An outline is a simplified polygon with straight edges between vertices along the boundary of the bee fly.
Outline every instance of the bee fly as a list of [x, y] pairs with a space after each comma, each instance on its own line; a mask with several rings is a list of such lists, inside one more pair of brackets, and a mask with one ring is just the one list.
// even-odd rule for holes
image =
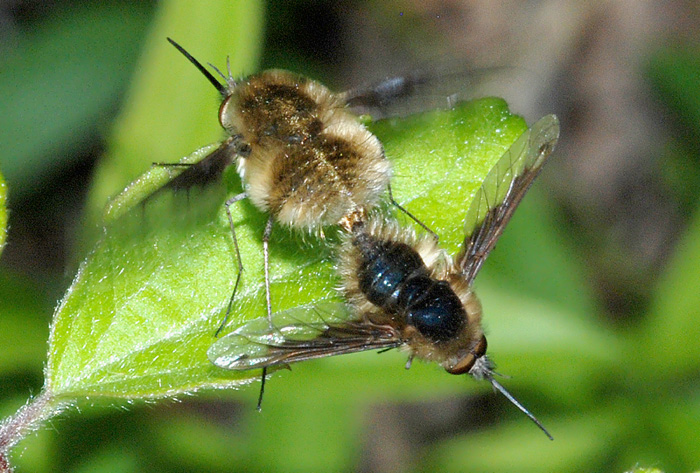
[[559, 122], [553, 114], [543, 118], [517, 140], [488, 174], [468, 210], [465, 223], [466, 235], [462, 249], [454, 259], [438, 248], [436, 240], [425, 236], [419, 237], [411, 230], [375, 219], [347, 218], [341, 223], [348, 233], [340, 252], [339, 270], [345, 304], [327, 307], [323, 312], [335, 311], [329, 318], [321, 318], [318, 312], [313, 322], [302, 321], [315, 316], [302, 309], [281, 312], [274, 316], [275, 327], [270, 329], [256, 319], [216, 341], [208, 351], [209, 359], [219, 367], [232, 370], [245, 370], [281, 366], [310, 359], [368, 350], [404, 347], [409, 353], [408, 368], [414, 357], [436, 362], [451, 374], [469, 374], [477, 379], [486, 379], [534, 422], [551, 439], [550, 435], [537, 419], [494, 379], [494, 365], [486, 355], [487, 343], [481, 325], [482, 307], [471, 288], [473, 281], [513, 213], [554, 148], [559, 136]]
[[336, 225], [350, 214], [362, 215], [377, 206], [383, 193], [388, 190], [389, 201], [428, 231], [433, 233], [392, 198], [390, 186], [391, 168], [380, 142], [359, 120], [358, 114], [370, 111], [378, 116], [397, 115], [396, 103], [411, 94], [415, 88], [410, 80], [383, 82], [372, 87], [336, 94], [319, 83], [291, 72], [280, 70], [267, 70], [240, 80], [234, 79], [229, 68], [227, 76], [214, 68], [224, 80], [224, 85], [177, 43], [168, 37], [169, 42], [202, 72], [223, 97], [219, 113], [219, 121], [229, 136], [210, 154], [195, 164], [170, 164], [187, 168], [169, 182], [165, 188], [188, 189], [196, 185], [204, 185], [219, 178], [225, 168], [235, 163], [245, 186], [244, 192], [229, 199], [225, 204], [237, 258], [238, 273], [226, 315], [217, 333], [225, 326], [240, 280], [243, 267], [230, 208], [235, 203], [247, 198], [260, 210], [270, 214], [263, 233], [263, 250], [267, 313], [270, 320], [272, 315], [270, 293], [268, 244], [274, 222], [302, 230], [322, 232], [323, 226]]

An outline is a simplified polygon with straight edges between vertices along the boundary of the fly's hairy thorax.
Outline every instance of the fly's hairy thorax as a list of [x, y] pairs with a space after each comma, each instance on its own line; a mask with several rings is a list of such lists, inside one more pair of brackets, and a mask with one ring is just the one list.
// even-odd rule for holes
[[239, 158], [239, 170], [246, 183], [251, 200], [261, 210], [270, 212], [279, 222], [294, 227], [311, 229], [320, 226], [336, 224], [342, 217], [358, 209], [369, 209], [376, 205], [382, 192], [387, 188], [390, 176], [390, 164], [384, 157], [381, 143], [345, 107], [339, 97], [317, 82], [285, 71], [271, 70], [252, 76], [237, 84], [229, 97], [222, 104], [220, 115], [221, 123], [230, 134], [249, 146], [250, 154]]

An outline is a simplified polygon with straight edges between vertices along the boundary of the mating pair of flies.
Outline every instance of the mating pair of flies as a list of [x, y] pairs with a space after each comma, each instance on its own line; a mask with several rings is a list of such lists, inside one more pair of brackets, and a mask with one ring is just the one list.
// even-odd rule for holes
[[[198, 161], [187, 165], [165, 188], [186, 189], [217, 180], [228, 166], [236, 164], [246, 190], [225, 202], [238, 263], [238, 273], [221, 331], [230, 315], [243, 268], [230, 206], [246, 198], [269, 216], [263, 231], [263, 241], [267, 318], [252, 321], [214, 342], [207, 354], [216, 366], [231, 370], [263, 369], [263, 383], [267, 369], [310, 359], [375, 349], [405, 348], [409, 354], [408, 368], [414, 357], [436, 362], [452, 374], [466, 374], [488, 381], [551, 438], [541, 423], [494, 379], [493, 363], [486, 355], [487, 344], [481, 324], [482, 308], [471, 286], [482, 265], [558, 140], [560, 124], [554, 115], [546, 116], [522, 134], [489, 172], [466, 214], [464, 245], [454, 259], [438, 246], [437, 236], [391, 197], [391, 166], [378, 139], [358, 120], [361, 114], [377, 119], [453, 105], [458, 95], [444, 95], [436, 102], [430, 88], [441, 80], [422, 76], [395, 78], [371, 86], [336, 94], [317, 82], [283, 70], [269, 70], [239, 80], [214, 68], [225, 82], [221, 82], [177, 43], [168, 40], [212, 82], [223, 98], [218, 117], [228, 136], [215, 150]], [[337, 260], [345, 302], [328, 306], [272, 313], [268, 245], [274, 222], [305, 231], [318, 231], [328, 225], [339, 225], [345, 232]], [[396, 223], [370, 214], [384, 197], [428, 231], [420, 235]]]

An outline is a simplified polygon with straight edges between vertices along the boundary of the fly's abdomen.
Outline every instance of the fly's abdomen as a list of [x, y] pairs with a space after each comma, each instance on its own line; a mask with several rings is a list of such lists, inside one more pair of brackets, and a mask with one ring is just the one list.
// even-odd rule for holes
[[370, 302], [391, 312], [395, 312], [401, 308], [397, 305], [399, 295], [406, 280], [416, 274], [427, 274], [427, 270], [419, 254], [409, 246], [403, 243], [386, 241], [378, 241], [365, 235], [361, 235], [355, 238], [355, 244], [359, 249], [362, 256], [358, 270], [359, 285], [360, 289]]
[[423, 276], [410, 278], [405, 282], [399, 295], [399, 306], [404, 307], [408, 325], [412, 325], [425, 337], [436, 342], [446, 342], [452, 340], [460, 334], [466, 322], [466, 312], [460, 300], [447, 282], [438, 280]]
[[358, 270], [359, 288], [368, 301], [395, 317], [400, 318], [402, 323], [415, 327], [425, 337], [436, 342], [444, 342], [454, 339], [462, 330], [466, 321], [466, 312], [461, 301], [447, 282], [432, 278], [419, 253], [405, 243], [390, 241], [379, 241], [366, 234], [361, 233], [356, 235], [353, 241], [361, 256]]

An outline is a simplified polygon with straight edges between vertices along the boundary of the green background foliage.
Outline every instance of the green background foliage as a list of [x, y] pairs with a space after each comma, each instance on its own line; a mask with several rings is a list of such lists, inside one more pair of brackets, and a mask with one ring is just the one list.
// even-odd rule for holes
[[[474, 380], [447, 375], [436, 366], [418, 363], [406, 372], [401, 353], [366, 353], [304, 363], [275, 375], [269, 384], [262, 414], [254, 411], [258, 384], [237, 390], [205, 391], [181, 403], [163, 402], [150, 406], [111, 401], [100, 398], [143, 399], [230, 383], [248, 383], [251, 375], [224, 373], [201, 361], [232, 288], [233, 259], [221, 200], [241, 190], [235, 173], [227, 173], [224, 187], [189, 196], [163, 197], [149, 204], [144, 213], [128, 213], [104, 235], [99, 224], [106, 200], [155, 162], [170, 162], [222, 137], [216, 118], [217, 98], [210, 85], [164, 41], [171, 35], [201, 60], [221, 66], [229, 53], [234, 72], [251, 72], [259, 66], [265, 33], [265, 8], [253, 2], [210, 2], [187, 8], [183, 3], [114, 3], [96, 7], [72, 3], [23, 37], [20, 52], [2, 59], [4, 69], [14, 71], [0, 80], [3, 153], [0, 166], [9, 184], [11, 200], [39, 189], [43, 178], [71, 157], [93, 132], [110, 127], [107, 149], [96, 170], [82, 220], [79, 259], [90, 253], [60, 307], [47, 363], [48, 313], [69, 283], [32, 281], [4, 267], [0, 273], [0, 411], [8, 416], [42, 385], [41, 371], [44, 363], [54, 392], [79, 399], [80, 411], [70, 410], [55, 426], [23, 441], [13, 458], [20, 471], [354, 471], [361, 467], [367, 442], [383, 442], [382, 418], [403, 417], [411, 468], [417, 471], [623, 471], [636, 464], [660, 466], [669, 471], [690, 471], [700, 464], [697, 330], [700, 228], [692, 192], [681, 191], [689, 176], [677, 177], [680, 197], [694, 213], [657, 285], [648, 288], [648, 309], [634, 315], [638, 323], [623, 327], [608, 322], [592, 290], [579, 239], [562, 227], [559, 211], [536, 189], [528, 195], [475, 286], [482, 300], [491, 353], [502, 372], [514, 377], [502, 381], [545, 425], [556, 438], [551, 443], [514, 408]], [[439, 114], [374, 126], [397, 170], [393, 184], [395, 196], [440, 233], [444, 246], [453, 254], [460, 243], [460, 225], [477, 171], [462, 162], [455, 173], [435, 163], [430, 143], [448, 136], [482, 137], [466, 148], [480, 154], [485, 143], [495, 144], [479, 164], [486, 167], [523, 128], [522, 122], [508, 115], [501, 101], [489, 99], [468, 105], [459, 116]], [[331, 255], [321, 241], [280, 230], [273, 237], [273, 301], [281, 308], [333, 296]], [[658, 93], [697, 131], [697, 92], [686, 81], [699, 71], [696, 52], [673, 50], [653, 55], [647, 70]], [[263, 314], [259, 247], [265, 217], [246, 202], [235, 209], [246, 268], [238, 313], [247, 318]], [[271, 51], [276, 64], [309, 73], [323, 68]], [[478, 128], [481, 118], [505, 122], [498, 140], [488, 140]], [[439, 424], [440, 417], [460, 408], [464, 413], [457, 427]], [[463, 152], [461, 145], [439, 147], [447, 163]], [[678, 157], [697, 156], [692, 142], [675, 146]], [[38, 129], [32, 140], [18, 140], [29, 129]], [[444, 174], [444, 185], [432, 189], [437, 173]], [[118, 102], [121, 110], [116, 122], [108, 124]]]
[[7, 187], [5, 181], [0, 173], [0, 255], [5, 244], [7, 229], [7, 209], [6, 205], [7, 197]]

